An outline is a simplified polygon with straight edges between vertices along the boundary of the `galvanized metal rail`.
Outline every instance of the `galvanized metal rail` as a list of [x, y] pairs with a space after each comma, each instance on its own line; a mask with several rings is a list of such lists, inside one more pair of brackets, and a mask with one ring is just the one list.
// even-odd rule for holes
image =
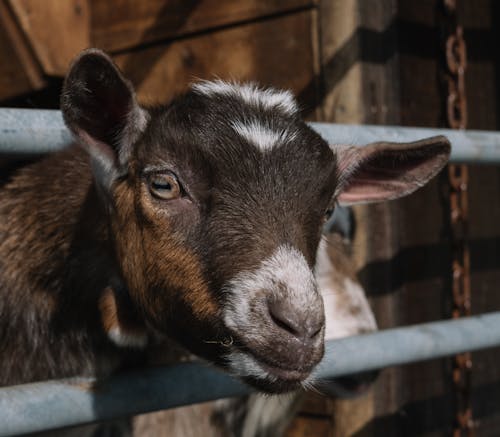
[[[311, 123], [311, 126], [332, 144], [341, 143], [360, 145], [381, 140], [406, 142], [436, 135], [446, 135], [452, 144], [451, 162], [459, 163], [500, 164], [500, 132], [464, 130], [438, 129], [390, 126], [358, 125], [353, 125], [322, 123]], [[57, 150], [63, 147], [71, 141], [71, 135], [65, 127], [60, 112], [55, 110], [5, 109], [0, 109], [0, 153], [17, 155], [42, 153]]]
[[[222, 372], [198, 363], [186, 363], [163, 368], [149, 369], [117, 375], [99, 383], [91, 379], [78, 379], [43, 382], [2, 388], [0, 392], [0, 436], [8, 436], [103, 420], [226, 397], [239, 396], [250, 392], [249, 388]], [[500, 311], [473, 317], [435, 322], [393, 329], [332, 341], [327, 344], [325, 357], [315, 373], [316, 379], [329, 378], [396, 365], [437, 358], [466, 351], [471, 351], [500, 345]]]

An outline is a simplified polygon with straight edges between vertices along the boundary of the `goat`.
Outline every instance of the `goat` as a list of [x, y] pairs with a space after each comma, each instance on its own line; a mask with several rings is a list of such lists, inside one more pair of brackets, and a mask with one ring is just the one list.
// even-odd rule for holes
[[219, 81], [201, 82], [166, 105], [148, 108], [138, 105], [133, 88], [105, 53], [89, 48], [74, 60], [64, 84], [61, 105], [64, 120], [79, 144], [18, 170], [0, 190], [0, 385], [79, 375], [101, 376], [141, 360], [139, 350], [159, 338], [167, 338], [196, 355], [219, 366], [258, 389], [272, 394], [294, 390], [305, 384], [324, 352], [325, 319], [322, 299], [313, 274], [322, 225], [337, 203], [355, 203], [385, 200], [407, 195], [430, 180], [447, 162], [451, 146], [443, 136], [405, 144], [380, 142], [361, 148], [340, 145], [330, 146], [300, 119], [297, 103], [289, 92]]

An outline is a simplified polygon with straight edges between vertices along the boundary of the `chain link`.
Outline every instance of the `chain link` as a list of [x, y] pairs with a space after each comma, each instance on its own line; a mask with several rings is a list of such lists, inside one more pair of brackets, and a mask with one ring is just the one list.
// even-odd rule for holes
[[[453, 305], [452, 314], [454, 318], [471, 315], [470, 262], [470, 255], [467, 243], [468, 225], [468, 169], [466, 165], [449, 165], [450, 203], [452, 238], [452, 295]], [[463, 129], [467, 127], [467, 103], [465, 89], [465, 72], [467, 65], [466, 45], [464, 40], [462, 27], [457, 25], [457, 0], [443, 0], [447, 15], [448, 35], [445, 46], [445, 54], [447, 69], [447, 120], [450, 128]], [[452, 377], [455, 394], [455, 411], [456, 415], [453, 430], [453, 437], [460, 437], [464, 436], [473, 437], [475, 433], [472, 411], [471, 394], [471, 378], [472, 364], [470, 352], [454, 356]]]

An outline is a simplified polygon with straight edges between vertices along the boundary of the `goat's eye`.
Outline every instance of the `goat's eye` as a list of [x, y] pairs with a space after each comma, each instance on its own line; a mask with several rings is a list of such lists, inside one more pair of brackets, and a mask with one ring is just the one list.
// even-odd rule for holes
[[171, 200], [180, 197], [181, 193], [181, 189], [176, 177], [171, 174], [154, 174], [149, 177], [149, 188], [151, 192], [154, 196], [164, 200]]
[[325, 210], [324, 217], [324, 221], [327, 222], [332, 216], [334, 211], [334, 207], [329, 207], [329, 208]]

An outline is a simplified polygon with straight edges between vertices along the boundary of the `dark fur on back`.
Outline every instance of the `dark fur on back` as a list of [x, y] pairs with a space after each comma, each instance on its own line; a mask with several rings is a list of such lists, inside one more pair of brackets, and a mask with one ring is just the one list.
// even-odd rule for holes
[[107, 339], [101, 325], [97, 307], [98, 294], [106, 283], [113, 268], [107, 242], [108, 229], [101, 212], [100, 202], [91, 183], [91, 174], [86, 153], [76, 146], [24, 168], [7, 183], [0, 193], [0, 341], [0, 384], [10, 384], [50, 378], [96, 373], [109, 370], [111, 364], [116, 364], [116, 350]]

